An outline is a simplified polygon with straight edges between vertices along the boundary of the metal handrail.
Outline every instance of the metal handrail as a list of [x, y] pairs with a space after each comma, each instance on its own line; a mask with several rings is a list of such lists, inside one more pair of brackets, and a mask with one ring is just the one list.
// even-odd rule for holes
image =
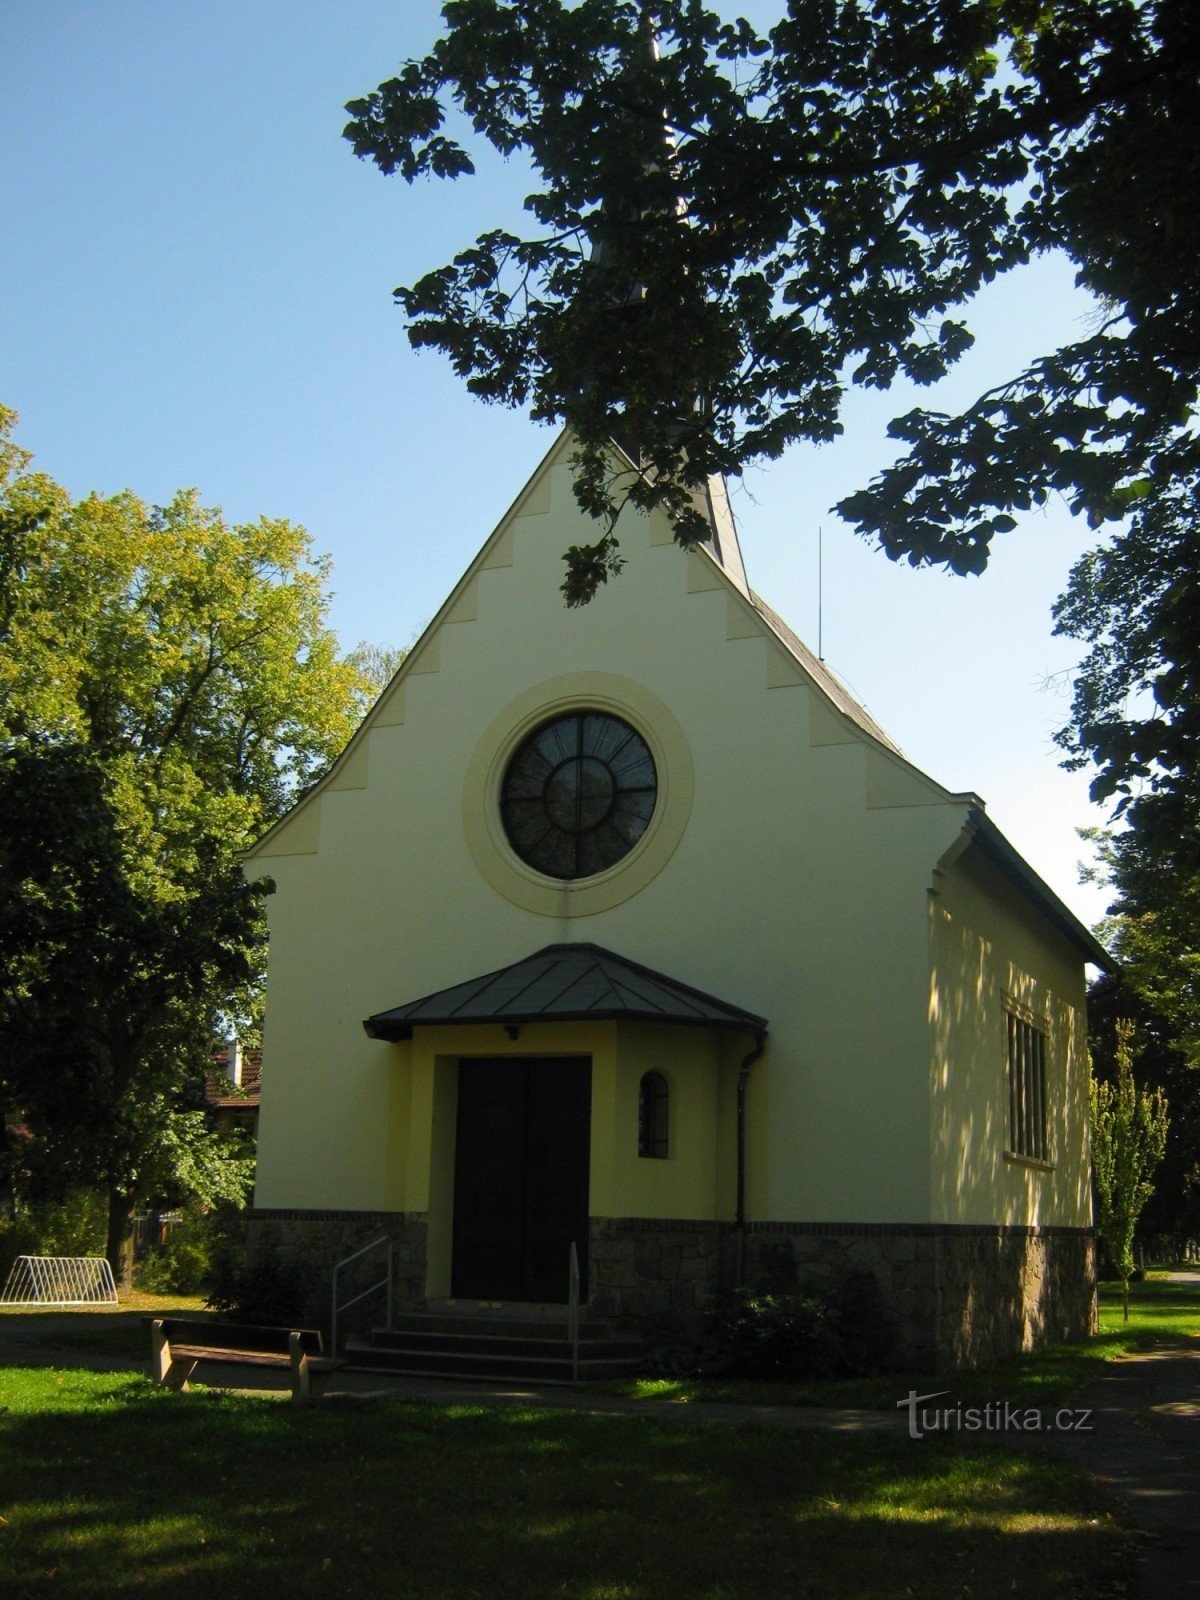
[[572, 1372], [572, 1383], [579, 1383], [579, 1327], [580, 1293], [581, 1285], [579, 1259], [576, 1244], [573, 1240], [570, 1245], [569, 1266], [569, 1292], [568, 1323], [571, 1348]]
[[[392, 1323], [394, 1282], [393, 1242], [390, 1236], [384, 1236], [371, 1242], [335, 1264], [332, 1270], [331, 1295], [331, 1354], [336, 1356], [338, 1347], [338, 1326], [339, 1312], [344, 1312], [371, 1295], [386, 1288], [386, 1324], [389, 1328]], [[347, 1301], [338, 1303], [338, 1275], [344, 1268], [381, 1247], [387, 1247], [386, 1273], [384, 1277]]]

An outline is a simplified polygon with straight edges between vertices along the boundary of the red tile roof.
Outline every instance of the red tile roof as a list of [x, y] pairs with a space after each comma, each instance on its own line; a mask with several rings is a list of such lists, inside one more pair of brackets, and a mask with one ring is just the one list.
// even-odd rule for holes
[[228, 1077], [229, 1053], [227, 1049], [214, 1051], [212, 1057], [214, 1075], [205, 1081], [205, 1099], [213, 1109], [258, 1107], [261, 1099], [261, 1048], [243, 1048], [241, 1054], [241, 1092], [230, 1090]]

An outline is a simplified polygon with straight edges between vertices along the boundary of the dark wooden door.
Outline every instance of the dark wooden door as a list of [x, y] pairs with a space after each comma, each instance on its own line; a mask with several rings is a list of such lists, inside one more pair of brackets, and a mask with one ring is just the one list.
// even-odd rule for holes
[[587, 1058], [498, 1058], [460, 1061], [455, 1166], [452, 1294], [461, 1298], [563, 1303], [569, 1298], [569, 1244], [576, 1242], [583, 1283], [586, 1287], [590, 1130], [591, 1064]]

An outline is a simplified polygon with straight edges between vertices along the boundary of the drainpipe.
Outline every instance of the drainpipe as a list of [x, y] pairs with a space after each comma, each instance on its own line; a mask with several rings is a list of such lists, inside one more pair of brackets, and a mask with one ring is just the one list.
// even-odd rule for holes
[[760, 1033], [755, 1036], [755, 1046], [743, 1059], [739, 1068], [736, 1105], [736, 1200], [735, 1217], [736, 1235], [735, 1287], [740, 1287], [743, 1279], [745, 1244], [745, 1105], [747, 1084], [751, 1066], [765, 1053], [766, 1033]]

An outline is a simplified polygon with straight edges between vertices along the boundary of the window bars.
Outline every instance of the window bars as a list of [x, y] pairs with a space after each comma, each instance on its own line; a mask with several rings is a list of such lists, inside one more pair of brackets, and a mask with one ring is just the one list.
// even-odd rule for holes
[[1008, 1033], [1009, 1151], [1019, 1157], [1044, 1163], [1048, 1160], [1048, 1129], [1046, 1085], [1046, 1034], [1011, 1011], [1007, 1015]]
[[46, 1257], [25, 1255], [16, 1257], [0, 1297], [0, 1306], [20, 1306], [50, 1308], [63, 1308], [85, 1306], [117, 1306], [117, 1294], [110, 1264], [104, 1257]]

